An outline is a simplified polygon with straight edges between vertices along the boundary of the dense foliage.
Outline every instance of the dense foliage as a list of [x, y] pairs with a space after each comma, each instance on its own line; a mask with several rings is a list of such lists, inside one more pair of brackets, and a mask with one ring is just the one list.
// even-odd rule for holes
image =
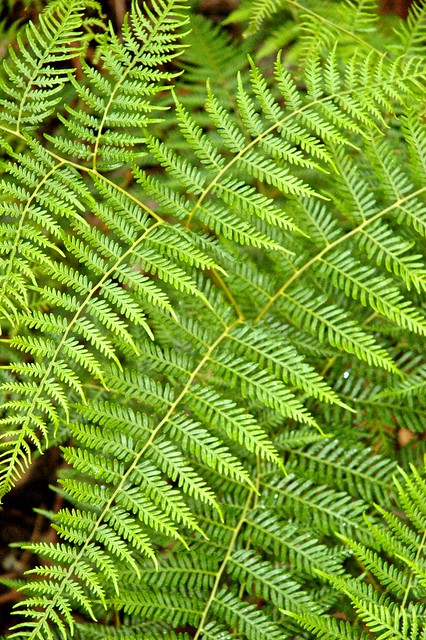
[[[109, 26], [96, 0], [52, 0], [33, 21], [11, 29], [0, 80], [1, 186], [0, 266], [1, 494], [5, 495], [49, 447], [61, 446], [65, 463], [55, 488], [65, 502], [60, 512], [46, 512], [57, 541], [37, 540], [21, 545], [38, 559], [36, 569], [9, 585], [25, 594], [16, 607], [17, 622], [7, 637], [26, 640], [126, 638], [138, 640], [426, 639], [426, 483], [422, 462], [426, 388], [426, 185], [425, 66], [426, 4], [414, 4], [406, 21], [381, 17], [373, 0], [343, 2], [244, 1], [227, 20], [234, 36], [179, 0], [155, 0], [146, 6], [135, 2], [119, 33]], [[401, 433], [411, 443], [401, 448]]]

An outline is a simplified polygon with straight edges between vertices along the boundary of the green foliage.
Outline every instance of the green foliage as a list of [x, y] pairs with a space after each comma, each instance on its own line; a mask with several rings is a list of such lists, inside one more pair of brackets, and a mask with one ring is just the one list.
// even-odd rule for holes
[[[409, 464], [403, 489], [391, 481], [397, 470], [396, 432], [403, 427], [420, 434], [424, 429], [425, 368], [426, 130], [424, 122], [424, 7], [415, 4], [408, 20], [379, 45], [376, 8], [370, 1], [347, 4], [252, 3], [250, 30], [257, 33], [241, 44], [177, 0], [134, 3], [119, 35], [102, 22], [96, 1], [56, 0], [22, 30], [4, 63], [0, 84], [1, 96], [0, 355], [1, 433], [0, 490], [3, 497], [47, 448], [60, 445], [66, 468], [54, 489], [66, 500], [59, 513], [47, 513], [57, 542], [35, 541], [20, 545], [37, 557], [36, 566], [18, 587], [26, 597], [14, 608], [19, 620], [7, 637], [27, 640], [120, 638], [177, 640], [345, 638], [424, 638], [423, 479]], [[261, 62], [262, 24], [279, 8], [295, 41], [283, 52], [275, 52], [272, 70]], [[410, 525], [391, 511], [397, 493]], [[416, 459], [416, 439], [401, 463]], [[358, 577], [357, 557], [368, 577]]]
[[421, 475], [412, 465], [409, 475], [403, 473], [403, 482], [396, 481], [399, 502], [404, 514], [395, 514], [379, 508], [384, 520], [384, 525], [375, 525], [366, 519], [368, 525], [375, 539], [380, 552], [374, 551], [350, 539], [342, 538], [355, 555], [363, 573], [357, 576], [327, 576], [338, 590], [348, 596], [358, 619], [358, 625], [340, 625], [335, 621], [314, 615], [293, 613], [289, 614], [295, 618], [316, 637], [328, 640], [338, 637], [362, 638], [371, 637], [362, 630], [362, 626], [375, 638], [392, 638], [417, 640], [425, 637], [426, 627], [424, 622], [425, 612], [425, 571], [424, 548], [426, 540], [426, 514], [424, 500], [426, 485], [423, 471]]

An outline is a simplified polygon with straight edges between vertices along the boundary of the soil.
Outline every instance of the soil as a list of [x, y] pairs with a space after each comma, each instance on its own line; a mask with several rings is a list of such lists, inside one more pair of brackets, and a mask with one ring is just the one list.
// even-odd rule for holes
[[57, 511], [62, 505], [62, 498], [49, 487], [56, 482], [57, 473], [62, 463], [61, 455], [59, 449], [53, 448], [46, 452], [42, 458], [36, 459], [26, 473], [19, 481], [14, 489], [4, 497], [0, 514], [0, 633], [4, 635], [14, 621], [10, 614], [13, 605], [21, 599], [21, 594], [11, 585], [2, 583], [20, 579], [25, 571], [29, 570], [36, 564], [33, 554], [20, 548], [10, 547], [12, 543], [31, 541], [53, 541], [55, 533], [50, 527], [49, 519], [34, 509]]

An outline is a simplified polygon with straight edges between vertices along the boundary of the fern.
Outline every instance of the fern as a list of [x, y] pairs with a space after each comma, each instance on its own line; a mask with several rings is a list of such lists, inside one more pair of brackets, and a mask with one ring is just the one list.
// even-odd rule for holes
[[[257, 63], [255, 37], [242, 48], [178, 0], [134, 3], [119, 35], [103, 23], [97, 3], [56, 0], [22, 30], [4, 63], [1, 81], [2, 184], [1, 260], [1, 495], [5, 495], [50, 446], [60, 446], [66, 467], [54, 489], [66, 503], [58, 513], [44, 512], [57, 542], [31, 541], [20, 545], [38, 559], [18, 587], [25, 597], [13, 610], [20, 618], [7, 637], [31, 640], [66, 638], [254, 639], [368, 637], [355, 615], [378, 637], [422, 638], [422, 615], [422, 478], [406, 476], [409, 497], [391, 482], [396, 469], [396, 448], [377, 446], [403, 426], [422, 432], [424, 385], [425, 288], [425, 166], [423, 9], [416, 5], [386, 53], [374, 45], [376, 15], [372, 3], [338, 5], [338, 14], [348, 8], [347, 24], [329, 17], [330, 7], [291, 5], [305, 35], [297, 39], [298, 68], [291, 72], [288, 51], [277, 54], [272, 71]], [[353, 555], [394, 595], [380, 597], [357, 577]], [[253, 4], [253, 28], [259, 29], [275, 5]], [[402, 524], [390, 509], [397, 493], [414, 528]], [[340, 607], [349, 612], [346, 622], [328, 617]], [[384, 554], [398, 558], [395, 569]]]
[[[398, 516], [380, 509], [386, 523], [386, 527], [368, 524], [379, 547], [381, 553], [377, 553], [353, 541], [345, 539], [355, 554], [360, 565], [367, 574], [368, 583], [359, 581], [362, 577], [350, 576], [331, 578], [339, 589], [348, 595], [357, 615], [365, 625], [369, 634], [376, 638], [424, 638], [424, 546], [425, 542], [424, 525], [424, 496], [425, 480], [413, 466], [410, 473], [402, 473], [403, 484], [396, 480], [400, 505], [404, 510], [404, 517]], [[337, 625], [314, 616], [294, 614], [296, 618], [317, 637], [329, 639], [336, 637]], [[367, 636], [362, 630], [345, 637], [362, 638]], [[384, 552], [388, 557], [384, 558]]]

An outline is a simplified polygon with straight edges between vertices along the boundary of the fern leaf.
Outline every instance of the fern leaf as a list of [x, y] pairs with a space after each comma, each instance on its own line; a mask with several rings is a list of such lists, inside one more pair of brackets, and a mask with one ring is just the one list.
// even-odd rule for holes
[[[99, 53], [108, 76], [83, 63], [82, 70], [86, 77], [86, 85], [72, 79], [77, 96], [91, 109], [91, 120], [79, 122], [78, 111], [67, 105], [68, 116], [62, 120], [71, 137], [78, 138], [81, 149], [79, 156], [91, 160], [95, 172], [99, 163], [101, 169], [109, 169], [119, 166], [133, 158], [133, 154], [125, 148], [142, 142], [144, 138], [138, 135], [121, 135], [121, 130], [131, 128], [141, 129], [157, 120], [150, 115], [153, 110], [150, 100], [151, 96], [161, 90], [163, 84], [174, 77], [173, 73], [158, 69], [159, 65], [168, 63], [177, 55], [183, 46], [177, 42], [187, 21], [182, 3], [172, 0], [168, 2], [156, 2], [151, 9], [145, 8], [148, 15], [144, 15], [137, 3], [133, 2], [131, 18], [126, 20], [123, 26], [123, 43], [113, 33], [107, 45], [101, 47]], [[59, 150], [65, 150], [67, 144], [63, 137], [50, 138]], [[79, 123], [79, 128], [75, 128], [75, 122]], [[93, 152], [89, 149], [93, 143]]]
[[[53, 544], [34, 541], [24, 547], [42, 561], [23, 582], [10, 582], [28, 595], [16, 611], [27, 620], [9, 633], [20, 640], [115, 638], [141, 640], [261, 639], [398, 637], [419, 640], [424, 634], [426, 568], [422, 556], [426, 522], [423, 474], [410, 466], [393, 491], [390, 481], [396, 463], [363, 445], [385, 446], [396, 455], [396, 434], [403, 425], [423, 430], [425, 320], [422, 299], [425, 281], [424, 128], [420, 122], [425, 76], [420, 48], [424, 8], [413, 7], [403, 45], [387, 46], [393, 35], [375, 43], [374, 2], [256, 4], [257, 26], [280, 10], [286, 23], [296, 18], [272, 72], [243, 55], [261, 50], [255, 37], [240, 47], [177, 0], [157, 0], [142, 7], [135, 1], [119, 35], [97, 23], [95, 2], [53, 0], [35, 27], [31, 22], [9, 54], [0, 86], [4, 114], [0, 119], [2, 165], [0, 310], [4, 336], [0, 343], [0, 463], [1, 492], [10, 489], [49, 445], [60, 446], [65, 466], [58, 492], [67, 505], [54, 515], [43, 510], [59, 540]], [[398, 499], [405, 516], [383, 509]], [[344, 612], [347, 621], [337, 621], [325, 612]], [[194, 34], [182, 33], [192, 22]], [[283, 477], [284, 462], [292, 475]]]
[[274, 640], [283, 639], [282, 630], [265, 616], [262, 612], [256, 609], [254, 605], [245, 604], [240, 601], [231, 594], [224, 590], [219, 593], [213, 604], [213, 612], [217, 612], [225, 620], [227, 624], [235, 628], [249, 640], [265, 640], [268, 638]]
[[392, 493], [392, 476], [396, 468], [396, 463], [382, 456], [372, 455], [369, 449], [345, 449], [331, 439], [322, 439], [303, 448], [294, 450], [291, 445], [283, 446], [294, 453], [289, 460], [290, 468], [294, 467], [298, 474], [303, 474], [312, 479], [332, 485], [340, 489], [349, 490], [351, 494], [358, 495], [367, 501], [380, 499], [382, 503], [388, 501]]
[[407, 19], [407, 23], [406, 25], [402, 22], [398, 25], [397, 34], [400, 40], [397, 46], [397, 49], [400, 54], [408, 56], [422, 52], [422, 46], [424, 39], [426, 26], [425, 13], [426, 9], [423, 1], [419, 1], [411, 4]]
[[339, 620], [329, 617], [314, 616], [307, 614], [302, 615], [289, 612], [289, 615], [297, 620], [305, 629], [311, 633], [315, 633], [316, 637], [322, 640], [367, 640], [368, 636], [363, 630], [354, 629], [352, 623]]
[[[78, 56], [87, 44], [87, 35], [83, 35], [83, 12], [86, 4], [78, 0], [68, 3], [61, 0], [55, 0], [40, 16], [39, 26], [29, 22], [23, 35], [18, 35], [18, 52], [10, 47], [10, 61], [4, 61], [5, 78], [1, 82], [0, 87], [6, 97], [1, 99], [2, 121], [15, 127], [18, 135], [35, 127], [52, 114], [56, 105], [61, 99], [60, 93], [69, 77], [67, 68], [59, 68], [60, 64]], [[91, 6], [100, 9], [96, 2], [90, 2]]]
[[408, 300], [404, 300], [398, 289], [392, 284], [392, 280], [378, 275], [372, 270], [355, 262], [349, 252], [335, 252], [322, 259], [318, 270], [326, 277], [330, 277], [335, 285], [344, 290], [345, 294], [361, 301], [364, 306], [368, 305], [375, 311], [416, 333], [423, 335], [426, 327], [422, 314], [412, 306]]
[[302, 610], [307, 607], [314, 612], [319, 609], [318, 604], [310, 599], [310, 597], [300, 589], [300, 585], [295, 582], [284, 572], [280, 568], [272, 566], [269, 563], [263, 562], [250, 551], [237, 551], [232, 557], [230, 563], [231, 564], [230, 571], [244, 586], [249, 592], [254, 588], [259, 597], [263, 598], [278, 608], [288, 608], [292, 611]]
[[341, 549], [334, 548], [333, 550], [321, 543], [310, 533], [301, 533], [294, 522], [282, 519], [270, 509], [266, 508], [256, 512], [250, 513], [247, 520], [247, 531], [244, 537], [261, 549], [264, 548], [282, 561], [290, 566], [293, 574], [300, 577], [308, 575], [316, 579], [319, 570], [329, 573], [341, 573], [340, 563], [343, 557]]
[[[291, 317], [300, 327], [312, 332], [321, 342], [326, 338], [331, 345], [357, 355], [360, 359], [390, 371], [397, 371], [396, 367], [385, 350], [376, 345], [373, 338], [357, 327], [347, 314], [333, 304], [324, 304], [325, 300], [320, 298], [313, 304], [312, 293], [300, 288], [291, 294], [284, 293], [281, 305], [283, 311]], [[305, 304], [309, 297], [309, 305]]]
[[349, 495], [343, 492], [338, 493], [323, 486], [316, 486], [308, 480], [302, 482], [296, 477], [290, 475], [276, 486], [269, 482], [264, 484], [268, 492], [268, 504], [269, 508], [280, 506], [284, 513], [291, 514], [297, 512], [298, 519], [309, 520], [312, 524], [315, 530], [330, 533], [336, 528], [341, 529], [337, 522], [343, 523], [343, 529], [348, 529], [355, 535], [359, 535], [362, 539], [371, 540], [370, 533], [364, 526], [362, 515], [365, 510], [365, 504], [359, 500], [352, 501]]

